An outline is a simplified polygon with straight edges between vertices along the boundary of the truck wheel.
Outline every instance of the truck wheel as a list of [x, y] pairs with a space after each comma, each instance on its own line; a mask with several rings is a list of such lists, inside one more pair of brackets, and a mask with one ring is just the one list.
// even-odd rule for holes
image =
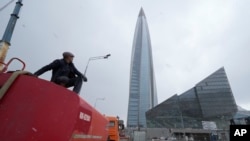
[[108, 135], [107, 141], [110, 141], [110, 137]]

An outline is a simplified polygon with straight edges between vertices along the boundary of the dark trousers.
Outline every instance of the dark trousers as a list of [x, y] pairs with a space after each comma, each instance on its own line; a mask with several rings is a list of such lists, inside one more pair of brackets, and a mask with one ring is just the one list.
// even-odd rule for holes
[[79, 94], [82, 86], [82, 79], [81, 77], [69, 78], [65, 76], [61, 76], [57, 78], [56, 79], [55, 83], [63, 86], [67, 88], [74, 86], [72, 87], [74, 87], [73, 90], [75, 92], [78, 94]]

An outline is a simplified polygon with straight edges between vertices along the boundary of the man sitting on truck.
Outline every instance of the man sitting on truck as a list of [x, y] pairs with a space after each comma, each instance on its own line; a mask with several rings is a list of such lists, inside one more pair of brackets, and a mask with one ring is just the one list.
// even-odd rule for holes
[[74, 56], [72, 53], [68, 52], [64, 52], [63, 55], [63, 59], [57, 59], [55, 60], [51, 63], [43, 67], [34, 73], [35, 76], [39, 76], [44, 73], [50, 70], [52, 70], [52, 73], [51, 82], [53, 82], [59, 85], [61, 85], [67, 88], [70, 87], [74, 86], [73, 91], [79, 94], [82, 84], [82, 80], [86, 82], [87, 82], [87, 78], [80, 72], [76, 69], [73, 63], [73, 60]]

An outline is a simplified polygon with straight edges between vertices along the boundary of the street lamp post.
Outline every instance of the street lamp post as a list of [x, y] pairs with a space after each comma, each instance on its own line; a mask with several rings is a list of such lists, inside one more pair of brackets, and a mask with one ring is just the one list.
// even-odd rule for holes
[[104, 98], [96, 98], [94, 106], [96, 108], [97, 101], [100, 100], [104, 101], [106, 99]]
[[109, 56], [111, 56], [111, 54], [106, 54], [108, 55], [102, 56], [90, 57], [88, 60], [88, 62], [85, 69], [84, 74], [85, 76], [88, 68], [89, 62], [93, 60], [104, 59], [108, 59]]

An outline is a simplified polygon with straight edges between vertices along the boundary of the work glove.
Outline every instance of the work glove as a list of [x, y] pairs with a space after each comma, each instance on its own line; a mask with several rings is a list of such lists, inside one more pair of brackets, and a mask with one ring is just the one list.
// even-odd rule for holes
[[84, 82], [87, 82], [87, 77], [84, 75], [82, 75], [82, 78]]

